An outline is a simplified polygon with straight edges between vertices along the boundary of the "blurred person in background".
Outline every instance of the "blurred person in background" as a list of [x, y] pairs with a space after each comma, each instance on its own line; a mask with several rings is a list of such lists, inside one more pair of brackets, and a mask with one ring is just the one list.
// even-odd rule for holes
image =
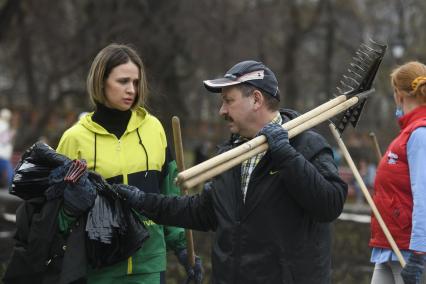
[[[64, 133], [57, 148], [58, 152], [67, 156], [71, 159], [86, 159], [88, 169], [95, 171], [100, 174], [110, 183], [124, 183], [154, 194], [179, 195], [181, 191], [172, 183], [177, 173], [176, 164], [171, 155], [161, 122], [144, 108], [148, 92], [145, 70], [142, 61], [134, 49], [126, 45], [109, 44], [96, 55], [87, 78], [87, 89], [95, 108], [94, 112], [83, 114], [78, 122]], [[202, 273], [201, 262], [197, 256], [195, 268], [190, 267], [188, 263], [184, 229], [159, 225], [143, 216], [139, 215], [149, 232], [149, 238], [137, 252], [126, 260], [114, 265], [96, 270], [90, 269], [88, 275], [88, 283], [143, 283], [154, 284], [165, 283], [166, 251], [173, 250], [181, 264], [185, 267], [188, 277], [201, 284]], [[66, 233], [81, 213], [68, 210], [65, 205], [60, 212], [60, 230]]]
[[208, 141], [202, 141], [195, 147], [194, 154], [194, 165], [197, 165], [203, 162], [208, 159], [209, 159], [210, 155], [211, 148], [211, 143]]
[[[369, 190], [371, 193], [374, 186], [376, 167], [373, 163], [369, 162], [369, 159], [362, 157], [361, 157], [357, 164], [358, 164], [358, 169], [361, 176], [368, 190]], [[356, 205], [362, 205], [366, 203], [364, 196], [360, 187], [358, 183], [355, 178], [353, 178], [352, 183], [353, 183], [353, 187], [355, 191], [355, 198]]]
[[390, 76], [396, 108], [396, 116], [401, 129], [399, 135], [392, 141], [378, 165], [374, 187], [374, 201], [389, 230], [407, 263], [403, 270], [395, 254], [392, 250], [374, 215], [371, 218], [371, 238], [369, 243], [372, 248], [371, 260], [375, 265], [371, 284], [397, 284], [426, 283], [425, 273], [426, 237], [426, 120], [426, 66], [419, 62], [409, 62], [393, 70]]
[[13, 168], [10, 160], [12, 156], [13, 150], [13, 139], [15, 134], [14, 130], [10, 126], [10, 122], [12, 113], [8, 108], [4, 108], [0, 110], [0, 188], [7, 188], [11, 184], [13, 176]]
[[181, 197], [167, 197], [143, 192], [134, 188], [124, 188], [119, 190], [132, 207], [161, 223], [180, 226], [203, 231], [215, 231], [212, 256], [213, 283], [233, 284], [268, 283], [326, 284], [331, 282], [331, 236], [330, 223], [341, 214], [346, 197], [348, 187], [340, 178], [333, 158], [332, 149], [321, 135], [309, 129], [289, 140], [288, 133], [281, 125], [298, 116], [294, 110], [279, 109], [280, 95], [276, 78], [273, 72], [261, 62], [249, 60], [238, 63], [227, 72], [224, 78], [204, 81], [205, 87], [213, 93], [221, 93], [223, 103], [218, 113], [227, 121], [232, 137], [221, 146], [219, 152], [225, 152], [259, 135], [266, 135], [269, 149], [220, 174], [207, 184], [201, 194]]

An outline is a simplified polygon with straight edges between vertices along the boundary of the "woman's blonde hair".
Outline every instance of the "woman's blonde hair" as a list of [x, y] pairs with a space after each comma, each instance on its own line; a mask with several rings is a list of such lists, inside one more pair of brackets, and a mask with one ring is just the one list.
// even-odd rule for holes
[[148, 94], [147, 82], [143, 63], [140, 57], [134, 49], [128, 45], [112, 43], [104, 48], [97, 54], [92, 63], [86, 82], [86, 87], [92, 102], [96, 107], [96, 102], [105, 105], [106, 96], [105, 98], [104, 85], [113, 68], [119, 65], [128, 63], [130, 61], [139, 67], [139, 81], [137, 91], [137, 96], [132, 106], [133, 109], [139, 106], [145, 106]]
[[405, 91], [408, 95], [414, 97], [422, 103], [426, 102], [426, 65], [416, 61], [412, 61], [404, 64], [394, 69], [390, 75], [391, 79], [391, 83], [394, 89]]

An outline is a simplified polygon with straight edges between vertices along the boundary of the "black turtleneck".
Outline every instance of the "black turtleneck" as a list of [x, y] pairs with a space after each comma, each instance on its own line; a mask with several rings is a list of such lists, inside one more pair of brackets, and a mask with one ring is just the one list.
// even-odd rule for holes
[[101, 104], [97, 103], [96, 106], [96, 110], [92, 117], [92, 120], [97, 123], [104, 127], [107, 131], [115, 135], [119, 140], [124, 133], [126, 129], [131, 116], [131, 110], [123, 111], [118, 110], [109, 108]]

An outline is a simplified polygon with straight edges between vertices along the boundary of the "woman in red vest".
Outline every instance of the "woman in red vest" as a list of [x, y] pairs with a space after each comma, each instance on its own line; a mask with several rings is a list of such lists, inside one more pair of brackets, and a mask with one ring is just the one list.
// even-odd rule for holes
[[398, 136], [393, 140], [380, 162], [376, 174], [374, 200], [384, 220], [408, 264], [402, 269], [375, 217], [372, 215], [371, 226], [371, 238], [369, 243], [372, 248], [371, 262], [376, 263], [371, 284], [426, 283], [425, 269], [426, 249], [426, 65], [418, 62], [409, 62], [393, 70], [391, 74], [391, 82], [394, 92], [394, 97], [397, 109], [396, 114], [401, 130]]

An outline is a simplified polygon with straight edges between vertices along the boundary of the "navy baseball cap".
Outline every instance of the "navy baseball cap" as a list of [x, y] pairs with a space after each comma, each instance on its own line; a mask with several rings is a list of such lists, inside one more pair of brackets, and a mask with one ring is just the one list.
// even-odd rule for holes
[[277, 80], [273, 72], [261, 62], [251, 60], [238, 63], [231, 68], [226, 73], [223, 78], [219, 78], [210, 80], [203, 81], [204, 85], [208, 91], [215, 93], [221, 93], [223, 87], [235, 85], [245, 83], [252, 85], [266, 92], [278, 100], [280, 100], [278, 84]]

